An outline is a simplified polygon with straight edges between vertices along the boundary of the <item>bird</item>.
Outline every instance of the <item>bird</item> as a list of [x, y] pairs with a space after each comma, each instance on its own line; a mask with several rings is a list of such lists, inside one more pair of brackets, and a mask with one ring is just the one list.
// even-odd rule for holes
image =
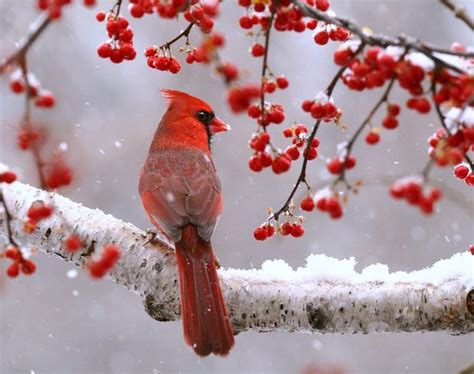
[[158, 126], [150, 146], [148, 155], [140, 173], [138, 190], [145, 210], [151, 223], [166, 234], [175, 244], [175, 250], [177, 259], [182, 323], [185, 342], [200, 356], [207, 356], [211, 353], [220, 356], [226, 356], [234, 344], [234, 336], [231, 322], [220, 286], [216, 268], [217, 260], [212, 249], [211, 238], [223, 208], [222, 188], [211, 154], [211, 142], [213, 135], [231, 128], [217, 117], [209, 104], [202, 100], [183, 92], [164, 88], [161, 92], [168, 102], [168, 106]]

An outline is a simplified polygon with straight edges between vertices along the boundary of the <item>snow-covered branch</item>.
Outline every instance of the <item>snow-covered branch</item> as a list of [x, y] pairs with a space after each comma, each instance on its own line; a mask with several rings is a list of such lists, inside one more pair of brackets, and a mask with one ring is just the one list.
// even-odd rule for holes
[[[401, 332], [445, 330], [453, 334], [464, 334], [474, 331], [474, 256], [466, 252], [438, 262], [428, 269], [408, 273], [402, 272], [390, 273], [386, 265], [371, 265], [359, 273], [354, 270], [355, 259], [339, 260], [322, 255], [310, 255], [305, 266], [293, 271], [283, 260], [266, 261], [260, 270], [219, 269], [223, 288], [236, 333], [247, 330], [266, 331], [341, 333]], [[146, 234], [136, 227], [97, 210], [87, 208], [55, 193], [46, 192], [18, 182], [2, 186], [4, 198], [12, 217], [11, 226], [13, 236], [21, 246], [34, 248], [82, 266], [99, 253], [105, 244], [115, 243], [123, 250], [120, 260], [110, 274], [109, 279], [143, 296], [146, 312], [155, 319], [162, 321], [179, 319], [179, 304], [176, 266], [172, 246], [162, 237], [145, 246]], [[34, 200], [42, 200], [55, 206], [55, 215], [41, 222], [32, 234], [24, 233], [23, 220], [30, 205]], [[63, 240], [72, 233], [80, 236], [85, 245], [84, 250], [71, 254], [62, 247]], [[7, 233], [4, 212], [0, 212], [0, 243]]]

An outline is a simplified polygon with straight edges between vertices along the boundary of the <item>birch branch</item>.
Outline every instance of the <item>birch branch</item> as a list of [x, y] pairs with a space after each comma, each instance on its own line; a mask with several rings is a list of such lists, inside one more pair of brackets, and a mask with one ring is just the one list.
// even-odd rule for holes
[[[452, 334], [466, 334], [474, 331], [474, 256], [467, 252], [453, 255], [450, 259], [439, 261], [429, 268], [409, 273], [402, 272], [390, 273], [386, 265], [371, 265], [359, 273], [354, 270], [355, 259], [338, 260], [321, 254], [308, 257], [306, 266], [294, 270], [282, 260], [266, 261], [259, 270], [220, 269], [221, 283], [236, 332], [251, 330], [266, 332], [352, 333], [446, 331]], [[32, 247], [82, 267], [107, 244], [115, 243], [123, 250], [120, 260], [108, 276], [111, 280], [142, 296], [146, 312], [157, 321], [178, 320], [180, 311], [175, 257], [170, 243], [160, 236], [153, 242], [144, 246], [146, 234], [136, 227], [95, 209], [90, 209], [52, 192], [47, 192], [18, 182], [2, 186], [4, 199], [12, 218], [10, 224], [13, 237], [23, 247]], [[55, 214], [50, 218], [40, 222], [35, 232], [27, 235], [23, 230], [23, 220], [30, 205], [34, 200], [42, 200], [55, 206]], [[64, 239], [73, 233], [79, 236], [86, 245], [81, 252], [69, 253], [62, 246]], [[0, 211], [0, 243], [7, 234], [5, 214]]]

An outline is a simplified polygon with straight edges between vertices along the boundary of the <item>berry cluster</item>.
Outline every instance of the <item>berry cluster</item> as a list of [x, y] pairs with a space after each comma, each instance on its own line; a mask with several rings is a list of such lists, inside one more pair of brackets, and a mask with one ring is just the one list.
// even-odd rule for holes
[[172, 56], [171, 55], [167, 56], [162, 49], [156, 46], [151, 46], [145, 50], [145, 55], [147, 58], [147, 63], [149, 67], [162, 71], [168, 71], [174, 74], [178, 73], [181, 69], [181, 64], [178, 59]]
[[436, 82], [440, 84], [440, 88], [433, 97], [436, 104], [440, 105], [446, 103], [450, 103], [457, 107], [464, 107], [469, 99], [474, 93], [474, 76], [466, 74], [456, 75], [451, 74], [447, 69], [444, 69], [439, 71], [435, 78]]
[[317, 209], [328, 214], [331, 219], [340, 219], [343, 215], [343, 210], [339, 194], [335, 193], [328, 188], [326, 188], [317, 192], [314, 196], [313, 201], [317, 202], [315, 205]]
[[344, 42], [350, 38], [350, 32], [344, 28], [330, 24], [325, 24], [324, 22], [316, 23], [313, 22], [311, 26], [315, 25], [316, 29], [313, 38], [314, 42], [319, 45], [326, 45], [330, 40], [335, 41], [340, 41]]
[[428, 140], [429, 146], [430, 144], [429, 153], [430, 157], [433, 158], [438, 166], [443, 167], [449, 165], [456, 165], [462, 162], [464, 156], [474, 144], [474, 128], [469, 128], [461, 128], [451, 135], [448, 135], [447, 131], [443, 128], [437, 130]]
[[308, 148], [307, 146], [308, 134], [308, 130], [305, 124], [298, 124], [290, 128], [284, 129], [283, 134], [285, 138], [291, 138], [292, 142], [292, 146], [290, 146], [284, 151], [293, 161], [297, 160], [300, 156], [300, 148], [305, 147], [303, 154], [308, 160], [315, 160], [318, 154], [317, 149], [320, 143], [319, 138], [313, 138]]
[[400, 113], [400, 106], [397, 104], [388, 104], [387, 107], [387, 113], [385, 117], [383, 118], [382, 122], [382, 126], [386, 129], [391, 130], [397, 128], [399, 124], [397, 117]]
[[303, 101], [302, 106], [301, 105], [303, 111], [311, 114], [312, 117], [317, 120], [322, 120], [325, 122], [329, 122], [333, 121], [337, 123], [342, 115], [342, 110], [338, 108], [334, 103], [333, 99], [329, 97], [325, 94], [323, 92], [319, 92], [314, 100], [308, 99]]
[[133, 45], [133, 39], [134, 35], [133, 31], [129, 26], [128, 20], [112, 11], [108, 13], [102, 12], [97, 13], [96, 18], [100, 23], [106, 20], [106, 29], [109, 39], [107, 42], [101, 43], [97, 49], [98, 56], [105, 59], [108, 58], [112, 62], [117, 64], [122, 62], [125, 60], [134, 60], [136, 56], [136, 51]]
[[106, 245], [103, 249], [101, 256], [98, 260], [92, 261], [88, 264], [89, 274], [94, 278], [101, 278], [113, 268], [118, 260], [120, 256], [120, 250], [118, 246], [114, 245]]
[[[39, 82], [36, 78], [32, 73], [28, 73], [29, 93], [30, 96], [33, 100], [36, 107], [41, 108], [52, 108], [55, 104], [55, 99], [52, 93], [46, 90], [42, 89]], [[26, 83], [22, 73], [21, 69], [16, 69], [10, 76], [10, 89], [13, 93], [18, 94], [26, 94]]]
[[13, 261], [7, 268], [6, 272], [8, 277], [14, 278], [18, 276], [21, 270], [22, 273], [26, 275], [30, 275], [34, 273], [36, 269], [36, 266], [34, 262], [30, 260], [25, 258], [19, 248], [12, 246], [8, 246], [3, 255], [4, 257], [9, 259]]
[[453, 170], [455, 177], [459, 179], [464, 180], [467, 185], [471, 187], [474, 187], [474, 174], [469, 165], [465, 163], [463, 163], [455, 166]]
[[434, 204], [441, 199], [442, 193], [440, 189], [436, 188], [432, 188], [428, 191], [424, 191], [424, 187], [421, 178], [415, 177], [408, 177], [395, 181], [390, 188], [390, 195], [396, 199], [404, 199], [411, 205], [418, 206], [423, 213], [428, 215], [434, 213]]
[[337, 64], [350, 67], [346, 70], [342, 78], [343, 83], [351, 90], [360, 91], [380, 87], [384, 85], [386, 81], [394, 75], [397, 63], [394, 57], [378, 47], [373, 47], [366, 49], [363, 59], [353, 58], [353, 45], [343, 45], [335, 53], [334, 60]]
[[272, 223], [266, 223], [256, 228], [254, 232], [254, 238], [257, 240], [262, 241], [273, 236], [275, 233], [275, 229]]
[[147, 14], [157, 13], [161, 17], [167, 19], [173, 19], [177, 17], [179, 13], [184, 12], [184, 18], [190, 22], [195, 22], [201, 29], [203, 33], [210, 32], [212, 29], [214, 24], [212, 20], [218, 13], [219, 2], [205, 2], [201, 3], [197, 0], [186, 1], [186, 0], [161, 1], [153, 0], [129, 0], [130, 5], [129, 10], [131, 15], [136, 18], [140, 18]]
[[329, 159], [326, 164], [327, 169], [331, 174], [335, 175], [339, 175], [345, 170], [352, 169], [356, 164], [356, 159], [351, 155], [348, 156], [344, 155], [339, 155], [341, 156], [331, 159]]
[[196, 1], [191, 3], [191, 7], [187, 9], [184, 13], [184, 18], [189, 22], [193, 22], [200, 28], [202, 33], [207, 34], [211, 32], [214, 26], [213, 18], [218, 14], [219, 1], [211, 2], [206, 2], [200, 3]]

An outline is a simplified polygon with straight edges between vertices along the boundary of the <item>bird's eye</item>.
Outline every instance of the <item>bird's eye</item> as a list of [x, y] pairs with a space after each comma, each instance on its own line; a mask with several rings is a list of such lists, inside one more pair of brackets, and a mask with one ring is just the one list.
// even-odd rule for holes
[[197, 113], [197, 117], [200, 121], [206, 125], [208, 125], [214, 116], [214, 115], [212, 112], [208, 112], [204, 110], [202, 110]]

